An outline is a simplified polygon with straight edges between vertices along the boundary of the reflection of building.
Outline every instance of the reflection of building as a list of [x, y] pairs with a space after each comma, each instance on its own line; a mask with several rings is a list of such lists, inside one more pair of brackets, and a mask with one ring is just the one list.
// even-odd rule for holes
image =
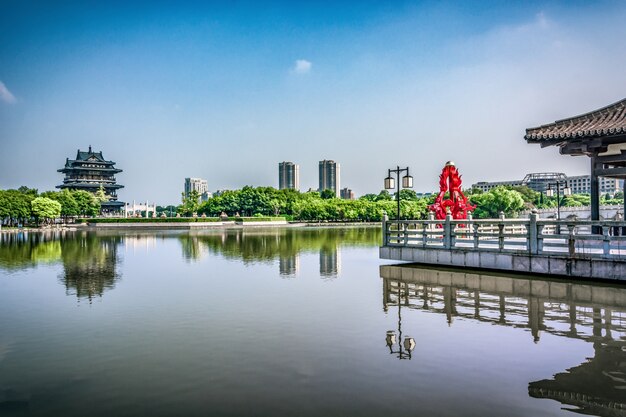
[[320, 273], [321, 277], [325, 278], [336, 277], [340, 273], [341, 269], [341, 260], [340, 253], [336, 245], [332, 248], [326, 247], [321, 247], [319, 255]]
[[279, 267], [280, 275], [294, 277], [298, 274], [300, 266], [300, 259], [299, 254], [295, 254], [286, 256], [279, 254]]
[[116, 182], [115, 174], [123, 171], [114, 167], [115, 162], [106, 160], [103, 157], [102, 152], [93, 152], [90, 145], [87, 152], [78, 150], [75, 160], [66, 159], [65, 166], [57, 171], [66, 174], [62, 184], [55, 188], [74, 190], [83, 190], [94, 194], [102, 188], [108, 200], [101, 203], [102, 212], [114, 212], [120, 210], [124, 203], [117, 201], [117, 190], [124, 187]]
[[319, 162], [319, 191], [321, 192], [328, 189], [332, 190], [336, 196], [339, 196], [340, 184], [340, 164], [335, 162], [331, 160], [324, 160]]
[[578, 339], [593, 343], [595, 356], [579, 365], [556, 375], [552, 378], [529, 383], [529, 393], [532, 397], [553, 399], [565, 404], [578, 406], [581, 414], [606, 415], [626, 415], [626, 398], [623, 393], [626, 386], [626, 288], [614, 286], [600, 286], [552, 281], [543, 281], [537, 278], [525, 279], [409, 267], [381, 266], [380, 270], [383, 281], [383, 307], [402, 305], [403, 310], [418, 310], [445, 315], [449, 324], [457, 317], [471, 320], [529, 330], [535, 341], [539, 343], [541, 332], [557, 336]]
[[279, 165], [279, 189], [292, 189], [299, 190], [299, 165], [295, 164], [292, 162], [280, 162]]
[[63, 240], [61, 244], [62, 250], [62, 258], [64, 269], [62, 279], [68, 294], [73, 294], [80, 298], [86, 298], [90, 300], [96, 296], [102, 296], [105, 290], [114, 288], [115, 282], [119, 277], [116, 269], [117, 265], [117, 247], [122, 239], [118, 237], [98, 237], [92, 234], [86, 234], [76, 235], [75, 238]]
[[208, 190], [208, 184], [207, 180], [202, 179], [198, 178], [185, 178], [184, 188], [184, 192], [185, 198], [188, 198], [192, 191], [196, 191], [199, 196], [201, 201], [205, 201], [209, 199], [212, 195]]

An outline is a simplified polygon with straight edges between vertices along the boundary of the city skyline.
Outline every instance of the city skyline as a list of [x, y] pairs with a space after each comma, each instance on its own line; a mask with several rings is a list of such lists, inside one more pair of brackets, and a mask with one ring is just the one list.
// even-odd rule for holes
[[[593, 110], [625, 98], [626, 47], [612, 40], [626, 38], [626, 3], [615, 1], [594, 2], [532, 1], [517, 3], [444, 4], [439, 2], [335, 3], [331, 14], [322, 4], [264, 3], [155, 5], [8, 3], [0, 16], [0, 168], [0, 188], [30, 187], [52, 191], [62, 178], [55, 170], [77, 148], [97, 148], [122, 167], [120, 201], [147, 200], [168, 204], [180, 202], [180, 180], [192, 174], [209, 179], [212, 189], [234, 189], [246, 186], [276, 186], [275, 162], [293, 160], [301, 166], [300, 190], [317, 189], [317, 162], [328, 156], [342, 162], [343, 180], [358, 195], [380, 191], [389, 166], [411, 166], [417, 192], [436, 189], [439, 172], [447, 159], [456, 161], [466, 186], [476, 182], [522, 177], [529, 172], [564, 172], [571, 176], [588, 174], [588, 160], [558, 155], [557, 149], [541, 149], [524, 143], [525, 129]], [[38, 156], [37, 170], [27, 162]], [[232, 168], [234, 159], [243, 167]]]

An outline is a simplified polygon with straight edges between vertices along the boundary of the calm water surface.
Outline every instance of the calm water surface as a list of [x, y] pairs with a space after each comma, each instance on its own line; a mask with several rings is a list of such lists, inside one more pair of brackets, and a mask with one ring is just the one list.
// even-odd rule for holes
[[79, 232], [75, 233], [0, 235], [0, 416], [384, 416], [575, 416], [574, 412], [593, 415], [626, 416], [626, 288], [584, 283], [568, 283], [391, 265], [378, 259], [379, 229], [355, 228], [351, 229], [290, 229], [201, 232]]

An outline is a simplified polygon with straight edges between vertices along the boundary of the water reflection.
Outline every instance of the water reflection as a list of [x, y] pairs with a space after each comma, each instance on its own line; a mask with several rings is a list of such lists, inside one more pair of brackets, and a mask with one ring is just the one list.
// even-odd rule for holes
[[582, 340], [593, 344], [595, 354], [577, 366], [546, 379], [529, 383], [529, 395], [536, 398], [549, 398], [576, 407], [575, 412], [594, 415], [626, 415], [626, 288], [617, 286], [582, 284], [543, 280], [536, 278], [526, 279], [399, 266], [380, 266], [380, 273], [383, 280], [383, 307], [386, 312], [391, 307], [397, 306], [400, 320], [400, 310], [418, 310], [441, 314], [451, 326], [456, 319], [466, 319], [523, 329], [529, 332], [535, 342], [540, 343], [542, 333]]
[[298, 274], [300, 267], [300, 255], [298, 254], [285, 256], [281, 254], [279, 256], [279, 271], [281, 276], [290, 277], [294, 277]]
[[122, 236], [99, 236], [95, 233], [63, 231], [45, 231], [39, 232], [5, 233], [0, 235], [0, 269], [10, 272], [14, 272], [44, 264], [62, 264], [63, 268], [60, 279], [65, 288], [68, 295], [75, 295], [78, 299], [85, 298], [91, 300], [96, 296], [101, 297], [106, 290], [114, 287], [116, 281], [119, 277], [117, 270], [118, 259], [117, 248], [122, 242]]
[[96, 296], [101, 297], [105, 290], [114, 288], [116, 281], [119, 277], [117, 270], [118, 257], [117, 248], [121, 242], [121, 238], [112, 236], [102, 237], [87, 233], [83, 233], [71, 239], [62, 239], [61, 244], [61, 254], [64, 270], [61, 278], [68, 295], [74, 295], [78, 298], [86, 298], [91, 301]]
[[320, 276], [326, 279], [336, 277], [341, 271], [341, 255], [340, 246], [376, 246], [380, 240], [380, 229], [368, 227], [356, 228], [336, 229], [330, 228], [292, 229], [226, 230], [215, 233], [194, 232], [178, 235], [184, 259], [190, 262], [198, 261], [210, 255], [217, 254], [229, 259], [240, 260], [245, 264], [256, 263], [274, 263], [277, 259], [280, 276], [294, 277], [298, 274], [300, 266], [300, 254], [318, 251]]
[[0, 268], [9, 272], [34, 267], [40, 263], [52, 263], [60, 261], [61, 257], [61, 248], [59, 240], [66, 233], [58, 231], [50, 231], [38, 233], [34, 233], [25, 231], [17, 233], [0, 233]]
[[336, 244], [332, 246], [328, 244], [321, 247], [319, 254], [320, 276], [324, 278], [335, 278], [340, 272], [341, 267], [341, 263], [340, 252], [339, 252]]

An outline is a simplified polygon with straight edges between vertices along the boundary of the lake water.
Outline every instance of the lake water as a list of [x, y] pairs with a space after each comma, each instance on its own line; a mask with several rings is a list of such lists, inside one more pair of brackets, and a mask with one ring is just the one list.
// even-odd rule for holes
[[377, 228], [267, 229], [195, 232], [88, 232], [0, 234], [0, 416], [508, 416], [575, 416], [573, 410], [586, 415], [626, 416], [626, 287], [581, 283], [572, 284], [541, 279], [391, 265], [377, 258], [381, 234]]

